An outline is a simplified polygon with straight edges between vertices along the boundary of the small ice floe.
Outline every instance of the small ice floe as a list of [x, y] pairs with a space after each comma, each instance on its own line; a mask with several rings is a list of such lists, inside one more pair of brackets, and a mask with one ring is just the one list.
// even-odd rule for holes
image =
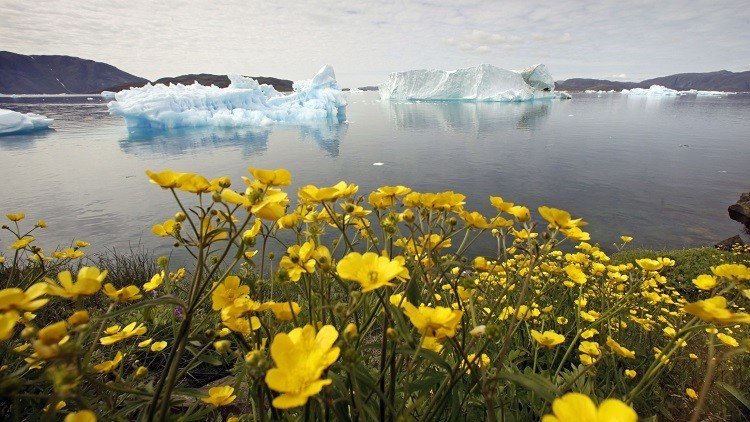
[[93, 98], [91, 97], [87, 97], [86, 100], [91, 101], [93, 101]]
[[381, 166], [385, 164], [382, 162], [376, 162], [372, 164], [374, 165], [372, 166]]

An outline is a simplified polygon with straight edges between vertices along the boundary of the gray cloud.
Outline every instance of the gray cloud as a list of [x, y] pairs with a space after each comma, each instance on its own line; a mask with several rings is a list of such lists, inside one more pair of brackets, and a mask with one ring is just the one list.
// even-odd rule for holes
[[745, 70], [750, 59], [750, 44], [746, 40], [750, 27], [750, 11], [745, 0], [711, 1], [559, 1], [425, 0], [421, 2], [345, 0], [306, 1], [288, 0], [283, 2], [227, 0], [219, 2], [130, 0], [126, 2], [93, 2], [85, 0], [34, 1], [0, 0], [0, 36], [2, 49], [29, 54], [68, 54], [106, 62], [149, 79], [192, 72], [238, 73], [284, 77], [293, 79], [308, 78], [324, 63], [332, 63], [343, 86], [379, 83], [388, 72], [416, 68], [458, 68], [485, 62], [509, 68], [522, 68], [537, 62], [546, 62], [556, 78], [597, 77], [637, 80], [680, 71]]

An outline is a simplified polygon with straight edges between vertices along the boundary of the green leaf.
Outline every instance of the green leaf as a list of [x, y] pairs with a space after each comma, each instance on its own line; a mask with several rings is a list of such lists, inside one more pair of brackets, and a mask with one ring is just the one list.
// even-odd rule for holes
[[512, 373], [508, 371], [502, 371], [498, 374], [500, 378], [505, 379], [534, 392], [542, 397], [547, 401], [551, 401], [555, 399], [557, 395], [557, 389], [549, 380], [534, 373], [526, 373], [522, 374], [516, 373]]
[[747, 410], [750, 410], [750, 399], [734, 387], [730, 385], [723, 382], [717, 382], [716, 384], [732, 396], [743, 405], [744, 405]]

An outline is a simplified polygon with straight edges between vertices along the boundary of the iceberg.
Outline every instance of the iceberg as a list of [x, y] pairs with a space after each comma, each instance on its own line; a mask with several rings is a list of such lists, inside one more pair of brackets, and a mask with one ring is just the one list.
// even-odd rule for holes
[[310, 80], [296, 81], [293, 85], [294, 92], [288, 95], [278, 92], [270, 85], [259, 84], [256, 80], [238, 75], [228, 75], [231, 83], [225, 88], [195, 84], [187, 86], [180, 84], [167, 86], [160, 84], [128, 89], [115, 93], [115, 100], [108, 103], [109, 113], [123, 117], [129, 127], [163, 129], [209, 126], [223, 127], [264, 126], [275, 124], [301, 124], [327, 120], [342, 123], [345, 119], [346, 100], [337, 83], [333, 68], [327, 64]]
[[683, 91], [679, 91], [658, 85], [653, 85], [646, 89], [640, 88], [635, 88], [630, 90], [624, 89], [620, 92], [623, 94], [632, 95], [661, 96], [670, 96], [668, 97], [676, 96], [695, 95], [696, 97], [713, 96], [723, 96], [737, 94], [734, 92], [712, 91], [703, 91], [694, 89]]
[[638, 96], [676, 96], [680, 95], [679, 91], [667, 88], [663, 86], [659, 85], [652, 85], [646, 89], [642, 88], [624, 89], [620, 92], [623, 94]]
[[48, 129], [53, 122], [53, 120], [43, 115], [32, 113], [25, 113], [27, 114], [5, 109], [0, 109], [0, 135], [5, 135], [30, 132], [39, 130]]
[[433, 100], [490, 101], [507, 102], [528, 101], [537, 99], [570, 98], [570, 94], [554, 91], [554, 80], [544, 64], [537, 64], [521, 71], [508, 70], [487, 64], [450, 71], [424, 69], [391, 73], [386, 81], [378, 87], [381, 99], [408, 100]]

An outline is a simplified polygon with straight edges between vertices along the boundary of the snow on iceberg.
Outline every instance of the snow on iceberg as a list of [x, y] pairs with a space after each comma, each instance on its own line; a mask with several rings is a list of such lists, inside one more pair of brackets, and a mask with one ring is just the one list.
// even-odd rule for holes
[[23, 133], [46, 129], [53, 123], [53, 119], [48, 118], [45, 116], [33, 113], [25, 113], [27, 114], [5, 109], [0, 109], [0, 135]]
[[567, 93], [554, 91], [554, 80], [544, 64], [537, 64], [521, 71], [508, 70], [487, 64], [450, 71], [424, 69], [391, 73], [386, 81], [378, 87], [382, 99], [411, 100], [452, 100], [475, 101], [495, 101], [510, 102], [557, 98], [571, 98]]
[[221, 127], [264, 126], [276, 123], [288, 123], [292, 124], [309, 123], [328, 119], [339, 122], [345, 120], [346, 100], [336, 81], [334, 71], [330, 65], [326, 65], [310, 80], [296, 81], [293, 85], [294, 92], [288, 95], [278, 92], [270, 85], [260, 84], [253, 79], [237, 75], [229, 75], [231, 84], [226, 88], [196, 84], [187, 86], [179, 84], [167, 86], [160, 84], [128, 89], [115, 94], [115, 100], [108, 103], [110, 113], [124, 118], [129, 127], [164, 129], [184, 127], [217, 126]]

